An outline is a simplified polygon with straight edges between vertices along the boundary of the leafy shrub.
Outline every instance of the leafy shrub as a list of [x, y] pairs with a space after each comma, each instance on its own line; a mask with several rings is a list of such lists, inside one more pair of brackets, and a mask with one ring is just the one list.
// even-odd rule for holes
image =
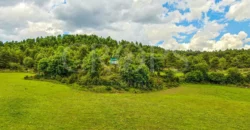
[[68, 81], [69, 84], [75, 83], [78, 79], [78, 76], [75, 74], [71, 74], [73, 75], [69, 76]]
[[199, 63], [195, 65], [194, 66], [194, 70], [196, 70], [202, 72], [204, 80], [207, 81], [208, 80], [208, 76], [207, 72], [209, 71], [209, 65], [208, 67], [207, 63]]
[[[105, 86], [96, 86], [90, 89], [93, 91], [99, 93], [103, 93], [107, 92], [107, 87]], [[112, 88], [111, 89], [112, 91]]]
[[102, 85], [102, 83], [101, 79], [97, 77], [91, 78], [90, 79], [90, 75], [85, 75], [87, 76], [82, 76], [77, 83], [80, 85], [84, 86], [87, 85]]
[[113, 89], [109, 86], [107, 86], [106, 89], [107, 91], [111, 91]]
[[175, 76], [174, 71], [170, 70], [166, 70], [168, 71], [165, 71], [164, 80], [167, 82], [172, 82]]
[[163, 80], [158, 77], [150, 77], [149, 80], [149, 82], [147, 86], [147, 90], [151, 90], [155, 89], [158, 90], [162, 90], [164, 86], [164, 84]]
[[116, 74], [112, 74], [110, 75], [101, 77], [101, 80], [103, 85], [112, 86], [120, 86], [122, 81], [121, 82], [121, 78], [120, 75]]
[[44, 77], [41, 75], [34, 75], [35, 76], [32, 78], [36, 79], [40, 79]]
[[250, 83], [250, 73], [247, 73], [245, 78], [246, 82]]
[[185, 81], [188, 82], [199, 83], [204, 81], [204, 76], [202, 72], [197, 70], [189, 72], [185, 75]]
[[61, 81], [63, 83], [68, 83], [68, 79], [66, 78], [62, 78]]
[[62, 81], [62, 77], [58, 75], [56, 75], [55, 79], [58, 81]]
[[222, 84], [226, 83], [226, 78], [224, 74], [222, 73], [217, 72], [213, 72], [208, 75], [209, 79], [210, 82], [213, 83], [218, 84]]
[[26, 75], [24, 78], [26, 80], [28, 80], [30, 77]]
[[24, 58], [23, 62], [24, 66], [28, 67], [29, 68], [33, 67], [35, 62], [34, 61], [31, 57], [28, 57]]
[[166, 81], [166, 86], [169, 87], [175, 87], [179, 86], [180, 81], [179, 77], [175, 77], [175, 72], [171, 70], [167, 70], [166, 72], [165, 70], [165, 75], [163, 76], [165, 83]]
[[237, 68], [229, 68], [227, 72], [228, 73], [227, 76], [227, 83], [230, 84], [242, 84], [244, 81], [244, 79], [242, 75]]
[[9, 67], [12, 71], [13, 70], [23, 71], [24, 69], [20, 64], [11, 62], [10, 64], [9, 62]]

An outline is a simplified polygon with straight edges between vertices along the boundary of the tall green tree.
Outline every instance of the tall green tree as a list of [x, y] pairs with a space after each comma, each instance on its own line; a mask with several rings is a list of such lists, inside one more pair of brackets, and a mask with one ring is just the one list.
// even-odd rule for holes
[[83, 67], [87, 72], [91, 78], [98, 77], [99, 77], [102, 69], [101, 61], [99, 56], [96, 52], [95, 49], [93, 52], [92, 50], [84, 60]]
[[216, 70], [220, 67], [218, 67], [219, 65], [219, 58], [217, 57], [215, 57], [211, 59], [210, 64], [211, 69]]
[[219, 68], [223, 70], [226, 69], [227, 65], [227, 62], [225, 58], [220, 58], [219, 61]]

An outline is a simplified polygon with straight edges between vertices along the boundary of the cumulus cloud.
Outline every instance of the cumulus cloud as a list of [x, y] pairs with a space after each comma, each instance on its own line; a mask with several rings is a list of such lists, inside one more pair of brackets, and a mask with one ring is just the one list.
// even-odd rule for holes
[[[60, 4], [64, 0], [45, 0], [41, 1], [27, 0], [12, 0], [10, 1], [0, 1], [0, 9], [1, 13], [0, 18], [0, 40], [21, 40], [27, 38], [34, 38], [39, 36], [56, 35], [61, 34], [64, 32], [69, 32], [72, 34], [82, 33], [87, 34], [94, 34], [105, 37], [110, 36], [117, 40], [121, 40], [138, 41], [147, 44], [153, 45], [161, 40], [164, 40], [164, 44], [160, 46], [166, 49], [179, 49], [184, 50], [188, 49], [199, 50], [210, 50], [232, 48], [247, 48], [246, 43], [250, 42], [250, 41], [245, 32], [241, 32], [236, 35], [229, 32], [222, 36], [219, 40], [215, 40], [224, 31], [228, 24], [218, 21], [209, 21], [209, 17], [206, 17], [207, 12], [211, 10], [215, 12], [224, 12], [226, 7], [230, 7], [225, 17], [224, 21], [228, 19], [240, 21], [248, 19], [250, 15], [247, 9], [250, 5], [249, 1], [245, 0], [221, 0], [218, 4], [211, 0], [178, 0], [178, 2], [175, 0], [127, 0], [123, 1], [117, 0], [102, 1], [96, 0], [67, 0], [67, 4]], [[201, 28], [192, 24], [178, 24], [184, 21], [191, 22], [196, 20], [200, 21], [202, 24]], [[167, 2], [174, 7], [172, 8], [166, 8], [162, 6]], [[190, 38], [190, 35], [193, 35], [188, 43], [179, 43], [186, 40], [186, 38]], [[61, 5], [55, 7], [54, 5]]]
[[221, 31], [225, 28], [226, 24], [219, 24], [215, 21], [208, 22], [208, 20], [205, 24], [204, 28], [203, 28], [196, 33], [191, 40], [191, 42], [189, 44], [189, 49], [196, 50], [204, 50], [204, 51], [212, 49], [213, 44], [212, 39], [213, 39], [219, 36]]
[[250, 19], [250, 11], [248, 10], [250, 6], [250, 1], [248, 0], [240, 0], [242, 1], [238, 1], [233, 4], [230, 8], [228, 13], [226, 15], [227, 18], [234, 19], [237, 21], [241, 21], [245, 20]]
[[212, 8], [213, 11], [220, 12], [224, 12], [226, 7], [229, 6], [230, 6], [236, 2], [238, 0], [221, 0], [220, 2], [216, 4], [214, 3], [211, 8]]
[[246, 49], [250, 47], [247, 44], [245, 47], [245, 41], [244, 41], [247, 37], [248, 35], [244, 32], [240, 32], [236, 35], [233, 35], [229, 33], [223, 35], [223, 36], [219, 41], [214, 44], [213, 48], [219, 50], [234, 49], [239, 49], [246, 48]]

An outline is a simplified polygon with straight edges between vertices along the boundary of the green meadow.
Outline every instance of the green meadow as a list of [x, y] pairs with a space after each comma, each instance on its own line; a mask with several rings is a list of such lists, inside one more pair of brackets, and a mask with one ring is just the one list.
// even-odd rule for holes
[[29, 80], [23, 80], [27, 74], [21, 73], [0, 73], [0, 130], [34, 130], [38, 129], [45, 130], [80, 130], [87, 129], [89, 130], [136, 129], [142, 130], [147, 129], [152, 130], [156, 129], [177, 130], [194, 130], [198, 129], [211, 130], [250, 130], [250, 89], [229, 87], [216, 85], [183, 84], [180, 87], [161, 91], [140, 94], [128, 93], [97, 93], [78, 90], [66, 85], [59, 84], [48, 82]]

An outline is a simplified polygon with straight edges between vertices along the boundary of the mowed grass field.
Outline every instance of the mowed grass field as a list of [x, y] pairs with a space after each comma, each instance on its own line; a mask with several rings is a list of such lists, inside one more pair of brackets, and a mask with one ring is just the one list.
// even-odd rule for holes
[[69, 86], [47, 82], [24, 80], [23, 77], [28, 74], [16, 73], [0, 73], [0, 130], [31, 130], [35, 129], [48, 130], [81, 130], [86, 129], [90, 130], [132, 129], [146, 129], [151, 130], [155, 129], [184, 130], [204, 129], [211, 130], [250, 130], [250, 89], [227, 87], [211, 85], [197, 85], [187, 84], [177, 88], [156, 92], [139, 94], [125, 93], [115, 94], [86, 92], [70, 88]]

